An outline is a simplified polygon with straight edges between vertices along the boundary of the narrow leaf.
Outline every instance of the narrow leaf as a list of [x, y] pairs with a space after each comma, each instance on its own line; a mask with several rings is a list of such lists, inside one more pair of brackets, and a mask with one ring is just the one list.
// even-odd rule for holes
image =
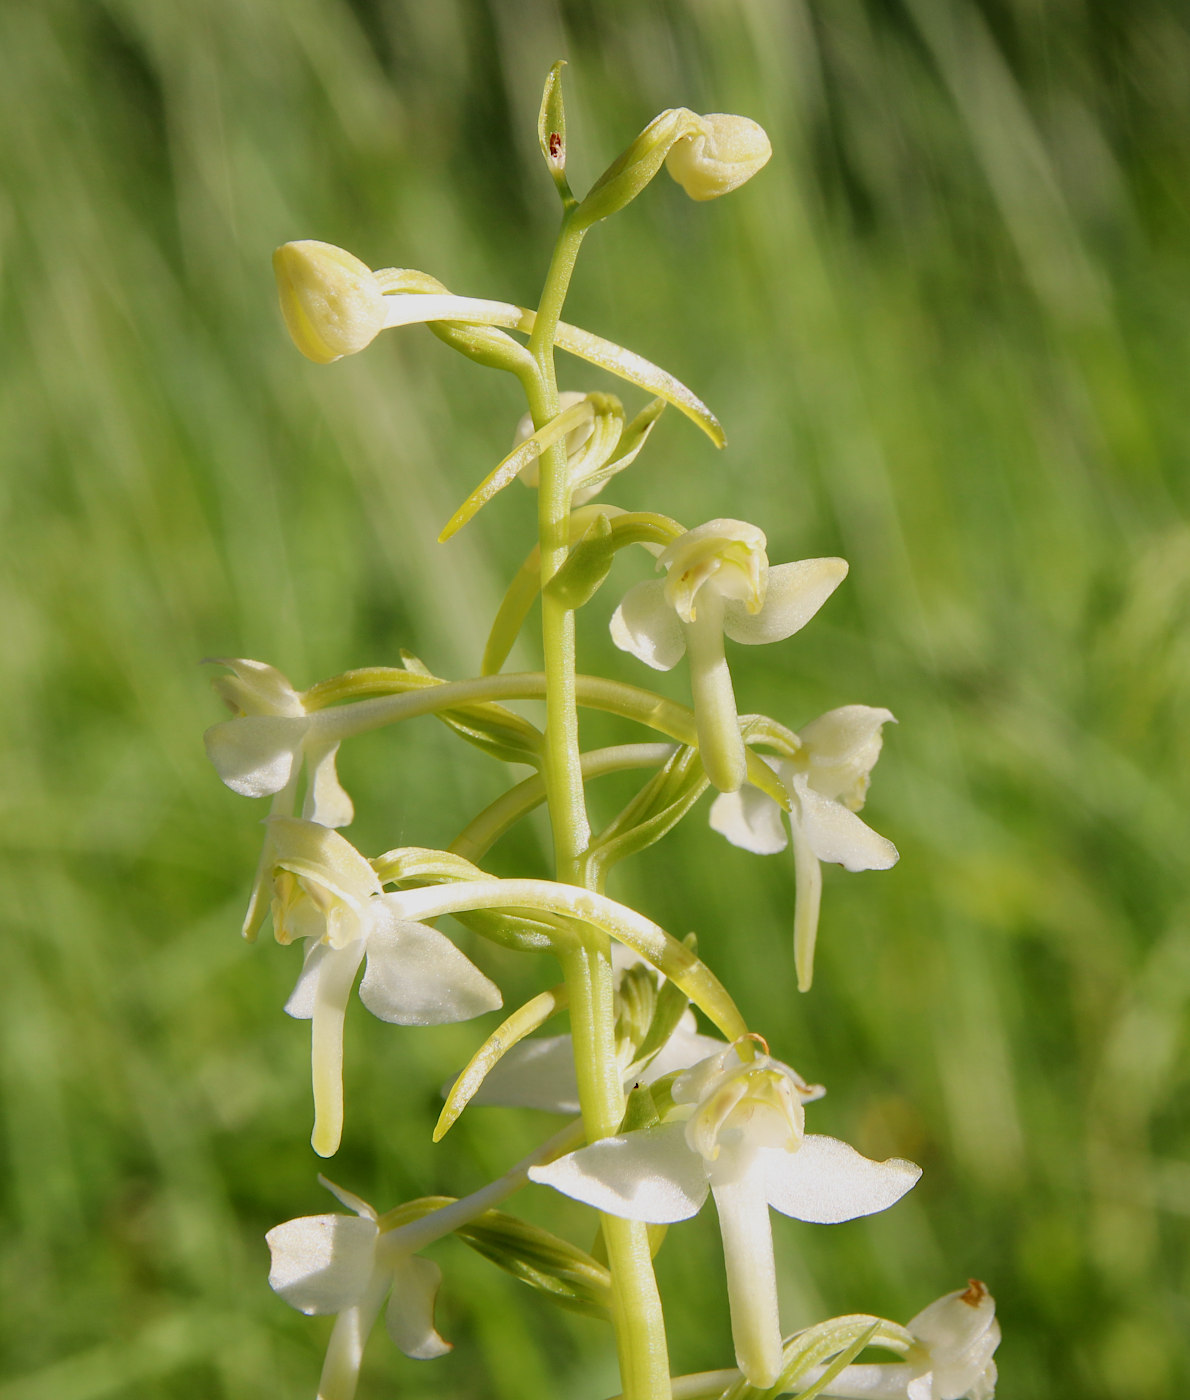
[[507, 1051], [541, 1026], [553, 1015], [567, 1005], [568, 997], [564, 983], [539, 994], [521, 1006], [492, 1032], [459, 1075], [449, 1093], [433, 1133], [433, 1141], [438, 1142], [455, 1122], [491, 1070]]
[[559, 347], [657, 395], [675, 407], [703, 430], [717, 447], [724, 447], [726, 440], [722, 426], [709, 408], [672, 374], [631, 351], [564, 322], [559, 322], [555, 341]]

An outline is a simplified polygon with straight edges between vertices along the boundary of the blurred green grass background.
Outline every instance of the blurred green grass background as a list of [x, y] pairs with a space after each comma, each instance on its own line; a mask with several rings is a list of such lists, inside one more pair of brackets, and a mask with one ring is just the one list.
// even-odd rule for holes
[[[44, 0], [0, 6], [4, 376], [0, 377], [3, 971], [0, 987], [0, 1400], [310, 1396], [329, 1323], [299, 1318], [266, 1289], [265, 1228], [329, 1206], [310, 1149], [306, 1033], [280, 1013], [295, 954], [235, 937], [264, 814], [219, 786], [199, 739], [220, 714], [198, 659], [237, 654], [272, 660], [300, 684], [412, 648], [442, 675], [472, 673], [495, 598], [528, 545], [528, 496], [509, 491], [445, 550], [436, 529], [502, 453], [520, 410], [512, 384], [461, 362], [420, 328], [387, 335], [366, 355], [323, 370], [300, 360], [279, 326], [267, 256], [289, 237], [342, 243], [371, 264], [422, 267], [457, 291], [534, 302], [556, 213], [534, 136], [540, 85], [552, 60], [566, 56], [572, 177], [580, 188], [663, 106], [747, 112], [773, 137], [772, 167], [730, 200], [695, 207], [666, 179], [588, 240], [566, 316], [667, 365], [714, 406], [731, 440], [720, 456], [675, 413], [610, 499], [700, 519], [738, 514], [764, 525], [773, 560], [842, 552], [851, 578], [811, 629], [784, 646], [736, 653], [740, 703], [796, 725], [842, 702], [887, 705], [896, 713], [866, 815], [903, 853], [888, 875], [828, 874], [816, 988], [793, 993], [790, 862], [730, 850], [696, 817], [612, 890], [699, 944], [779, 1054], [831, 1088], [814, 1121], [872, 1154], [906, 1153], [925, 1165], [924, 1182], [895, 1212], [828, 1230], [777, 1220], [786, 1326], [862, 1309], [902, 1319], [975, 1273], [994, 1289], [1003, 1323], [1002, 1396], [1147, 1399], [1186, 1393], [1190, 1304], [1187, 1076], [1190, 614], [1186, 384], [1190, 329], [1190, 34], [1184, 9], [1165, 0], [832, 0], [559, 1], [555, 0]], [[330, 1174], [383, 1208], [417, 1193], [471, 1189], [535, 1142], [543, 1123], [477, 1109], [436, 1149], [427, 1140], [438, 1085], [474, 1045], [475, 1026], [413, 1033], [378, 1024], [355, 1007], [349, 1022], [347, 1141]], [[360, 1395], [597, 1399], [617, 1388], [602, 1328], [560, 1313], [448, 1241], [439, 1322], [458, 1349], [433, 1365], [408, 1362], [376, 1336]], [[443, 843], [509, 776], [422, 720], [344, 754], [362, 848]], [[671, 1234], [659, 1260], [678, 1370], [724, 1365], [730, 1353], [716, 1229], [710, 1215]], [[643, 571], [624, 563], [584, 621], [584, 664], [650, 683], [604, 636], [613, 595]], [[553, 968], [479, 955], [516, 989], [547, 985]], [[500, 869], [542, 869], [539, 829], [497, 852]], [[585, 1238], [580, 1212], [541, 1199], [538, 1217]], [[563, 387], [615, 387], [569, 363]]]

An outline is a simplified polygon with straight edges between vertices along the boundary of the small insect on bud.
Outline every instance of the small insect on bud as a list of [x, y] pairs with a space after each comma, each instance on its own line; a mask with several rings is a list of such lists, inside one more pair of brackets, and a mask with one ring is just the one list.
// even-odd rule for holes
[[283, 317], [298, 350], [317, 363], [329, 363], [365, 348], [385, 325], [384, 295], [373, 272], [354, 255], [333, 245], [313, 240], [290, 242], [277, 249], [273, 258]]
[[728, 193], [744, 183], [760, 170], [770, 159], [772, 148], [766, 133], [757, 123], [743, 116], [716, 113], [699, 117], [700, 128], [676, 141], [666, 156], [666, 168], [671, 176], [693, 200], [706, 201]]

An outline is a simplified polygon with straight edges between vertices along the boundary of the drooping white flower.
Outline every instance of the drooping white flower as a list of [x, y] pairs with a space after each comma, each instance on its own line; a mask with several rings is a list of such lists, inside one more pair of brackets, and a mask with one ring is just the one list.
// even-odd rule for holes
[[280, 671], [266, 663], [245, 659], [217, 659], [233, 673], [215, 678], [214, 687], [236, 713], [236, 718], [211, 727], [203, 737], [209, 757], [227, 787], [251, 798], [289, 791], [292, 809], [292, 789], [304, 764], [308, 778], [302, 816], [332, 828], [349, 825], [354, 815], [351, 800], [338, 781], [335, 764], [339, 743], [316, 739], [300, 694]]
[[874, 1163], [838, 1139], [804, 1133], [804, 1103], [822, 1094], [787, 1066], [762, 1053], [746, 1061], [732, 1045], [701, 1061], [673, 1083], [674, 1109], [660, 1125], [603, 1139], [529, 1172], [531, 1178], [608, 1213], [651, 1223], [671, 1223], [693, 1216], [712, 1193], [720, 1218], [735, 1347], [740, 1368], [753, 1386], [772, 1386], [780, 1372], [782, 1351], [769, 1207], [800, 1220], [833, 1223], [884, 1210], [917, 1182], [921, 1168], [900, 1159]]
[[[810, 989], [822, 887], [820, 862], [838, 863], [850, 871], [890, 868], [899, 859], [895, 845], [869, 828], [855, 813], [863, 806], [872, 771], [881, 750], [883, 724], [896, 721], [889, 710], [854, 704], [827, 712], [801, 730], [802, 747], [793, 759], [764, 758], [780, 778], [793, 804], [788, 817], [795, 859], [796, 885], [794, 924], [795, 960], [800, 990]], [[788, 845], [779, 804], [750, 784], [733, 793], [720, 795], [711, 806], [710, 824], [736, 846], [761, 854], [777, 853]]]
[[339, 1148], [343, 1115], [342, 1078], [343, 1026], [348, 1001], [360, 965], [367, 960], [359, 998], [379, 1019], [402, 1025], [431, 1025], [465, 1020], [502, 1006], [499, 990], [444, 935], [422, 923], [401, 918], [368, 861], [339, 834], [315, 823], [280, 816], [269, 823], [275, 869], [273, 917], [277, 941], [308, 940], [303, 970], [284, 1010], [291, 1016], [312, 1021], [312, 1073], [315, 1116], [312, 1144], [319, 1155], [330, 1156]]
[[700, 754], [710, 781], [724, 793], [739, 790], [746, 774], [746, 753], [740, 733], [736, 703], [724, 651], [724, 636], [749, 645], [787, 639], [810, 620], [847, 574], [847, 562], [837, 558], [811, 559], [769, 566], [764, 532], [746, 522], [719, 518], [685, 532], [658, 557], [658, 567], [668, 571], [665, 580], [649, 580], [631, 588], [610, 621], [614, 644], [656, 669], [671, 670], [688, 649]]
[[388, 1296], [386, 1327], [393, 1341], [404, 1354], [415, 1359], [431, 1359], [452, 1350], [434, 1327], [434, 1306], [442, 1274], [438, 1264], [393, 1246], [399, 1237], [382, 1232], [375, 1209], [359, 1198], [321, 1177], [323, 1185], [356, 1214], [349, 1216], [336, 1213], [295, 1219], [274, 1227], [265, 1235], [271, 1254], [270, 1285], [289, 1305], [308, 1315], [336, 1315], [319, 1385], [318, 1400], [352, 1400], [356, 1389], [364, 1344]]
[[[994, 1355], [1001, 1339], [1001, 1330], [995, 1315], [995, 1301], [983, 1283], [972, 1278], [966, 1290], [956, 1290], [931, 1303], [906, 1325], [915, 1342], [901, 1362], [861, 1363], [847, 1366], [823, 1388], [822, 1394], [856, 1400], [992, 1400], [998, 1375]], [[810, 1371], [799, 1380], [806, 1385], [815, 1383], [822, 1371]]]

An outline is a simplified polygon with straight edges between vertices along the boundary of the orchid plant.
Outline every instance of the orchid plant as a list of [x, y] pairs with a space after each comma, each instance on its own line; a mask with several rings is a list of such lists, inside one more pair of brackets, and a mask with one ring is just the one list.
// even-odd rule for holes
[[[350, 253], [317, 240], [288, 243], [274, 257], [283, 317], [298, 349], [318, 364], [363, 351], [383, 329], [420, 323], [471, 361], [515, 375], [529, 404], [508, 452], [443, 528], [448, 539], [514, 479], [537, 491], [537, 534], [496, 613], [478, 675], [448, 681], [406, 654], [401, 666], [352, 670], [302, 690], [262, 661], [226, 660], [216, 686], [234, 716], [207, 731], [207, 751], [221, 779], [238, 794], [272, 801], [243, 933], [252, 938], [270, 916], [278, 943], [302, 942], [305, 958], [285, 1011], [310, 1023], [315, 1153], [332, 1157], [344, 1135], [343, 1030], [360, 968], [359, 1000], [379, 1019], [407, 1026], [474, 1020], [502, 1007], [501, 990], [434, 922], [447, 915], [502, 947], [556, 958], [562, 980], [486, 1028], [470, 1061], [447, 1088], [436, 1141], [472, 1102], [535, 1106], [568, 1115], [567, 1126], [488, 1186], [462, 1199], [426, 1196], [379, 1213], [359, 1197], [323, 1179], [348, 1212], [294, 1218], [269, 1232], [273, 1289], [297, 1310], [334, 1316], [319, 1400], [352, 1400], [368, 1333], [383, 1310], [392, 1340], [411, 1359], [430, 1361], [451, 1349], [433, 1322], [441, 1267], [421, 1251], [452, 1234], [551, 1300], [611, 1322], [627, 1400], [826, 1394], [944, 1400], [991, 1395], [999, 1333], [990, 1296], [980, 1283], [932, 1303], [905, 1327], [863, 1314], [783, 1336], [769, 1210], [824, 1225], [889, 1209], [921, 1175], [907, 1160], [871, 1161], [841, 1140], [806, 1132], [806, 1107], [825, 1092], [776, 1059], [695, 947], [604, 892], [611, 866], [666, 837], [713, 787], [709, 822], [732, 843], [764, 855], [793, 844], [796, 895], [793, 925], [798, 985], [810, 987], [824, 860], [858, 871], [892, 866], [897, 849], [858, 817], [890, 711], [845, 705], [795, 731], [774, 717], [738, 714], [727, 643], [780, 643], [810, 623], [848, 573], [837, 557], [770, 564], [760, 527], [728, 517], [686, 526], [666, 514], [625, 510], [595, 498], [643, 449], [666, 405], [673, 405], [721, 447], [724, 433], [709, 408], [669, 372], [560, 318], [580, 244], [594, 224], [623, 210], [663, 167], [693, 200], [717, 199], [756, 175], [771, 155], [764, 130], [745, 117], [672, 109], [655, 118], [579, 200], [570, 190], [560, 63], [547, 78], [538, 127], [542, 154], [562, 203], [561, 228], [537, 308], [453, 294], [427, 273], [372, 269]], [[426, 714], [490, 756], [531, 770], [442, 849], [403, 846], [369, 858], [341, 834], [355, 814], [334, 767], [341, 742]], [[653, 1257], [663, 1227], [694, 1215], [712, 1197], [722, 1236], [735, 1364], [722, 1371], [673, 1376]], [[577, 669], [576, 616], [607, 584], [620, 551], [635, 544], [649, 553], [656, 573], [624, 591], [609, 621], [614, 644], [656, 670], [688, 659], [692, 706]], [[599, 1212], [599, 1246], [591, 1253], [496, 1207], [532, 1186], [562, 1192]], [[554, 881], [500, 876], [483, 865], [495, 841], [545, 803], [554, 845]], [[612, 393], [558, 389], [554, 354], [559, 348], [652, 395], [633, 417]], [[638, 793], [603, 831], [591, 831], [585, 784], [615, 771], [644, 773]], [[583, 750], [578, 715], [589, 707], [651, 732], [650, 741]], [[503, 665], [539, 598], [543, 669], [507, 674]], [[540, 727], [506, 705], [512, 700], [544, 702]], [[561, 1011], [570, 1017], [565, 1034], [534, 1034]], [[895, 1361], [856, 1361], [871, 1346], [897, 1356]]]

